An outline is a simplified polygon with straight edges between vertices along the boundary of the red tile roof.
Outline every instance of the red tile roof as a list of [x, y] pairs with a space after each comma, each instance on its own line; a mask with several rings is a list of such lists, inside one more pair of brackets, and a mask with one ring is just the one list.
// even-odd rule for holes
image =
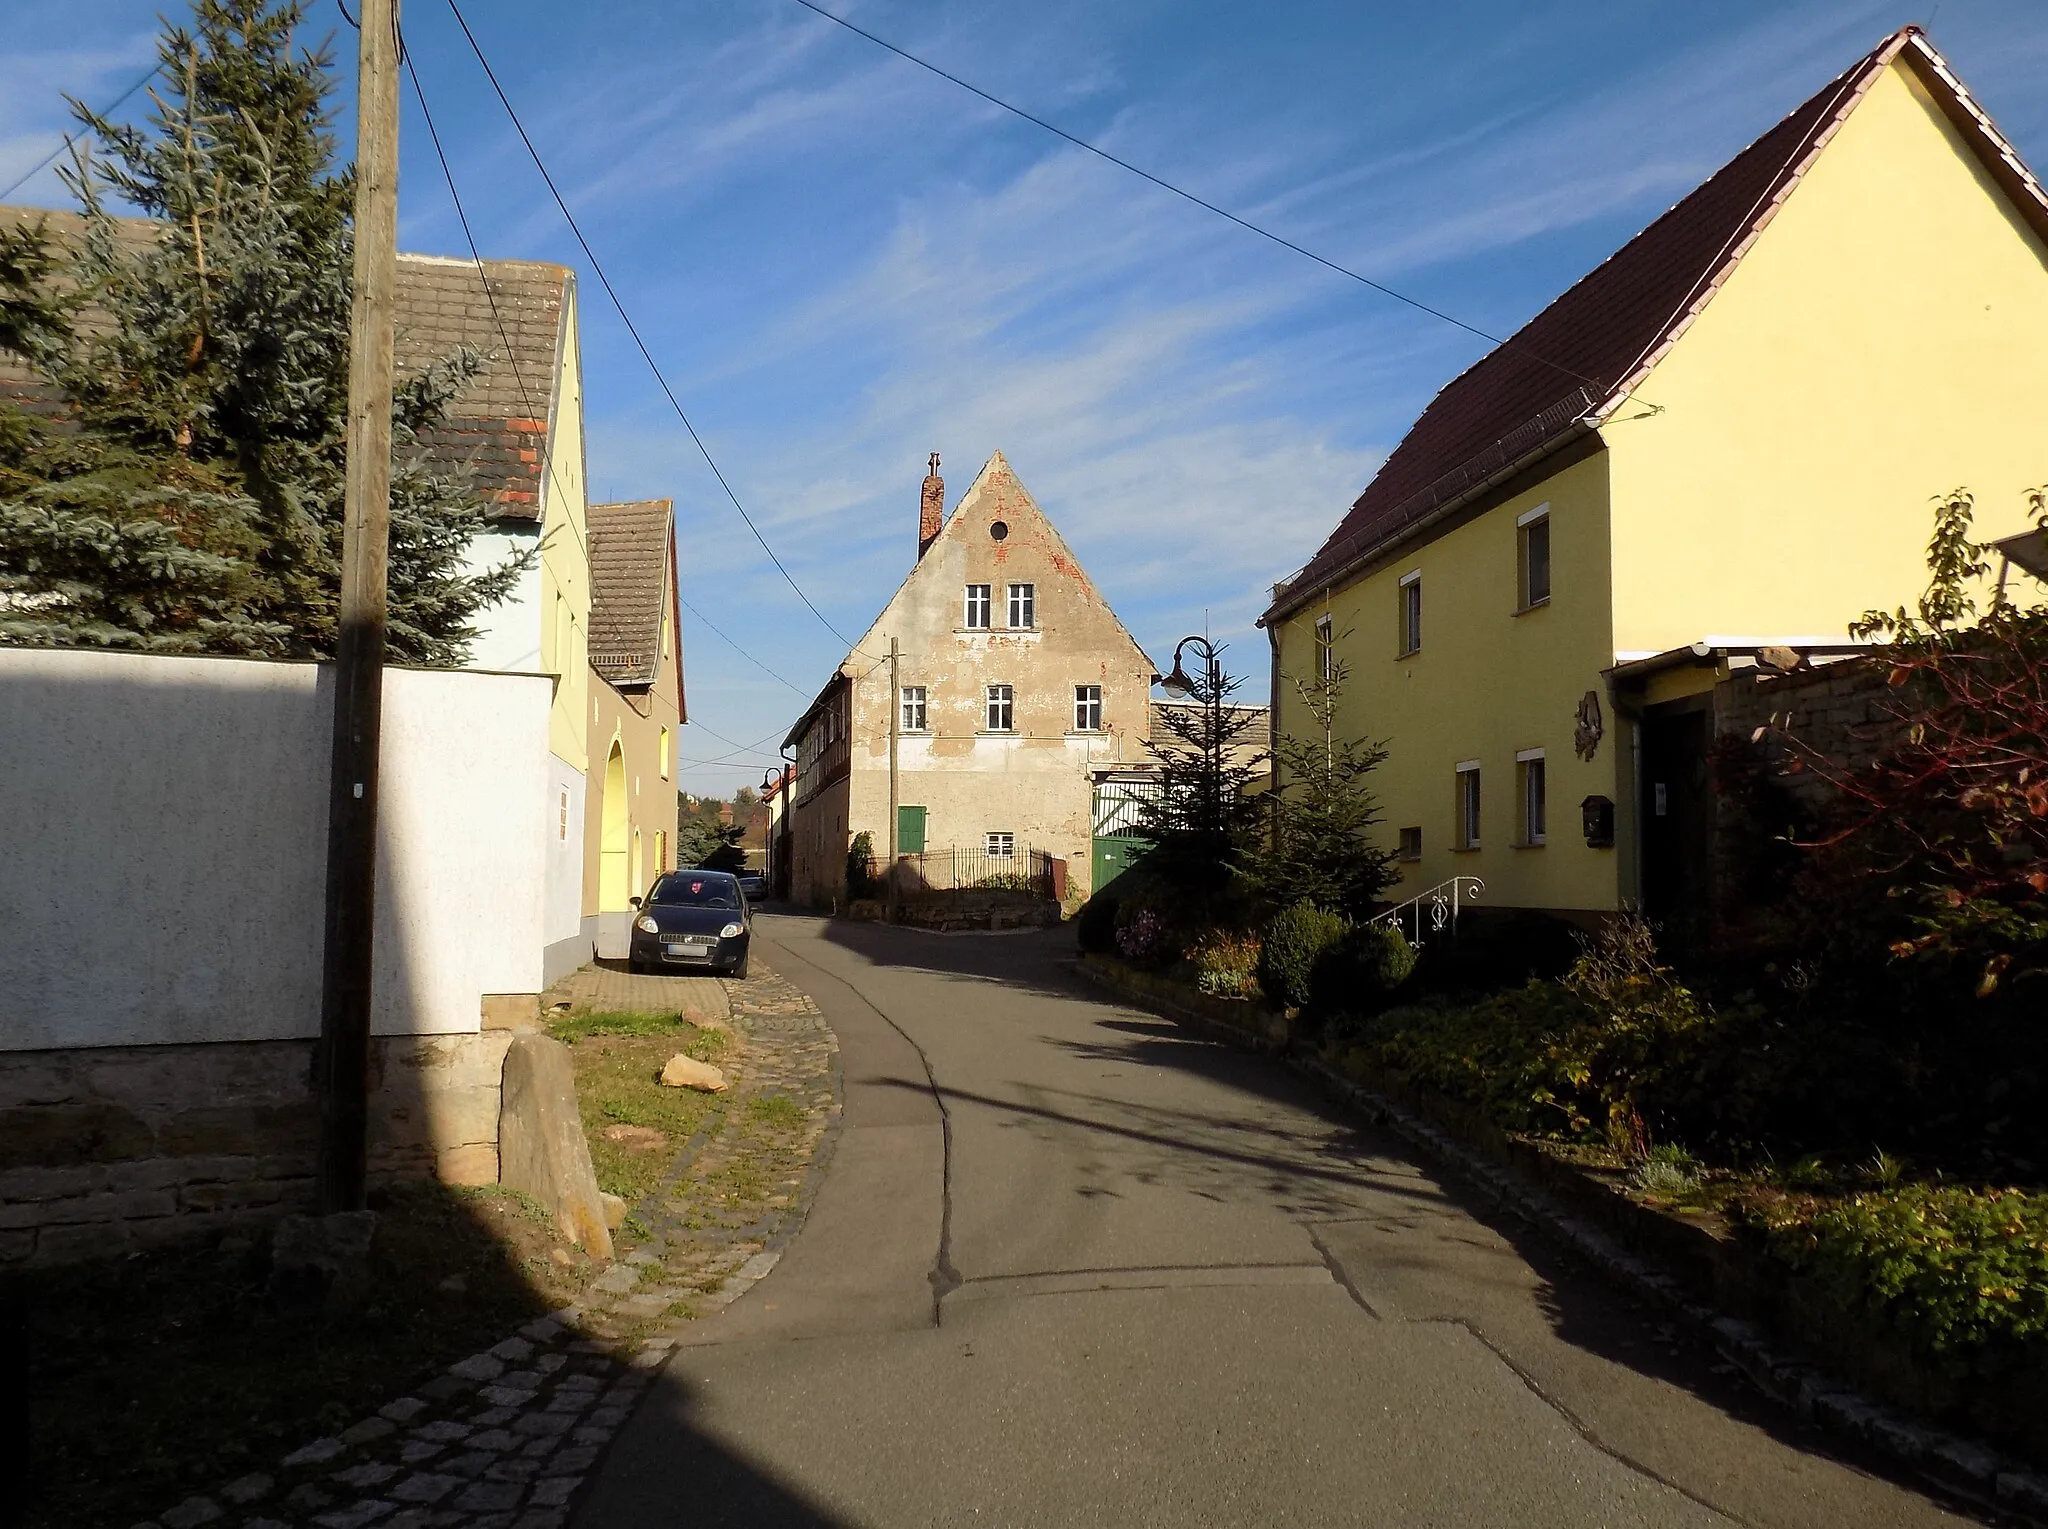
[[600, 676], [620, 687], [652, 684], [657, 678], [667, 578], [671, 560], [673, 521], [672, 502], [665, 500], [590, 505], [588, 509], [588, 538], [592, 604], [589, 619], [589, 663]]
[[2047, 213], [2040, 188], [1915, 27], [1891, 36], [1807, 101], [1436, 395], [1318, 553], [1275, 597], [1266, 621], [1284, 614], [1465, 493], [1578, 437], [1617, 407], [1711, 296], [1876, 77], [1903, 51], [1958, 128], [1974, 136], [2002, 181]]

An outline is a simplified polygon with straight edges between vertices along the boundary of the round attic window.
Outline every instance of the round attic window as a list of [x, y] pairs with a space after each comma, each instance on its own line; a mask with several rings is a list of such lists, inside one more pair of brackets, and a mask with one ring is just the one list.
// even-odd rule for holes
[[1009, 529], [1006, 522], [998, 520], [992, 523], [990, 527], [990, 534], [993, 540], [1000, 542], [1005, 541], [1009, 533]]

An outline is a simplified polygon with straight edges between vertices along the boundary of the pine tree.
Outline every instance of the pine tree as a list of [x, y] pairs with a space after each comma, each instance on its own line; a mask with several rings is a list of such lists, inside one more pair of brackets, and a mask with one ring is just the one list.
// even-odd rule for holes
[[1159, 710], [1168, 736], [1152, 743], [1160, 764], [1156, 793], [1140, 803], [1138, 831], [1152, 846], [1144, 858], [1145, 872], [1204, 900], [1236, 893], [1257, 848], [1262, 810], [1256, 799], [1245, 796], [1245, 788], [1259, 772], [1263, 756], [1247, 757], [1241, 753], [1243, 736], [1257, 724], [1258, 713], [1228, 703], [1242, 683], [1217, 664], [1192, 677], [1191, 705]]
[[1302, 901], [1358, 921], [1369, 915], [1384, 889], [1396, 879], [1393, 853], [1372, 843], [1372, 831], [1380, 822], [1380, 808], [1368, 785], [1371, 773], [1388, 757], [1385, 746], [1339, 736], [1335, 715], [1349, 667], [1323, 649], [1325, 670], [1314, 682], [1292, 682], [1314, 726], [1309, 731], [1281, 735], [1274, 749], [1273, 839], [1270, 853], [1259, 866], [1258, 881], [1269, 900], [1282, 906]]
[[[161, 82], [147, 126], [110, 123], [75, 101], [73, 110], [103, 152], [79, 157], [65, 178], [86, 212], [86, 230], [66, 274], [107, 323], [18, 347], [68, 399], [75, 442], [14, 453], [27, 487], [0, 482], [0, 525], [36, 530], [32, 553], [0, 540], [0, 590], [12, 595], [5, 616], [35, 615], [32, 631], [0, 627], [16, 640], [101, 643], [322, 657], [332, 651], [338, 594], [353, 247], [351, 170], [334, 168], [329, 50], [296, 48], [307, 0], [196, 0], [192, 28], [169, 27], [159, 44]], [[478, 613], [512, 591], [525, 560], [474, 574], [465, 559], [484, 519], [461, 478], [434, 465], [420, 440], [481, 366], [475, 353], [459, 353], [403, 386], [394, 406], [388, 643], [395, 662], [461, 663]], [[115, 201], [137, 208], [157, 225], [147, 240], [108, 210]]]

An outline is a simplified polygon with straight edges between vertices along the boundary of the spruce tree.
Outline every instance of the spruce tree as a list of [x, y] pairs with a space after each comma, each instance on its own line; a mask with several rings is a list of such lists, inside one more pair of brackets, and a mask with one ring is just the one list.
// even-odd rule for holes
[[1262, 808], [1244, 789], [1259, 772], [1263, 756], [1244, 756], [1241, 742], [1258, 721], [1258, 713], [1229, 703], [1242, 682], [1217, 664], [1192, 677], [1191, 705], [1160, 709], [1167, 737], [1153, 739], [1152, 749], [1159, 761], [1155, 794], [1140, 801], [1138, 832], [1152, 843], [1144, 859], [1144, 871], [1204, 901], [1236, 895], [1257, 848]]
[[1292, 682], [1314, 727], [1281, 735], [1275, 743], [1272, 844], [1257, 877], [1269, 900], [1282, 906], [1301, 901], [1357, 921], [1369, 916], [1384, 889], [1396, 879], [1393, 854], [1373, 843], [1372, 832], [1380, 821], [1380, 808], [1369, 786], [1370, 775], [1388, 756], [1384, 745], [1341, 737], [1335, 717], [1349, 666], [1329, 655], [1317, 680]]
[[[68, 280], [103, 321], [17, 347], [68, 399], [71, 431], [14, 454], [15, 480], [0, 481], [0, 524], [34, 544], [0, 538], [0, 631], [19, 641], [101, 643], [314, 657], [332, 652], [338, 595], [353, 247], [351, 171], [335, 167], [329, 48], [297, 47], [307, 0], [196, 0], [191, 28], [169, 27], [159, 43], [160, 72], [147, 125], [116, 124], [73, 102], [99, 153], [79, 156], [65, 179], [86, 213], [86, 231], [68, 259]], [[464, 480], [433, 463], [421, 441], [482, 363], [462, 352], [405, 383], [394, 406], [388, 645], [393, 661], [452, 665], [464, 659], [476, 614], [512, 591], [524, 559], [475, 574], [465, 560], [484, 519]], [[119, 202], [152, 220], [153, 238], [109, 210]]]

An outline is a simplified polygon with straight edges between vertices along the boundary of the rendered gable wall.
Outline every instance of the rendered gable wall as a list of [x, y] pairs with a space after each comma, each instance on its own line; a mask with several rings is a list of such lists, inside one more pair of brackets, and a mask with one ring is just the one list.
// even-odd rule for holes
[[[1933, 496], [1963, 486], [1976, 493], [1979, 539], [2024, 528], [2022, 492], [2048, 479], [2048, 254], [1909, 69], [1896, 61], [1876, 81], [1710, 302], [1603, 433], [1610, 449], [1614, 518], [1615, 647], [1627, 653], [1659, 652], [1709, 636], [1838, 636], [1864, 610], [1910, 602], [1924, 588]], [[1651, 418], [1630, 420], [1647, 403], [1662, 406]]]

